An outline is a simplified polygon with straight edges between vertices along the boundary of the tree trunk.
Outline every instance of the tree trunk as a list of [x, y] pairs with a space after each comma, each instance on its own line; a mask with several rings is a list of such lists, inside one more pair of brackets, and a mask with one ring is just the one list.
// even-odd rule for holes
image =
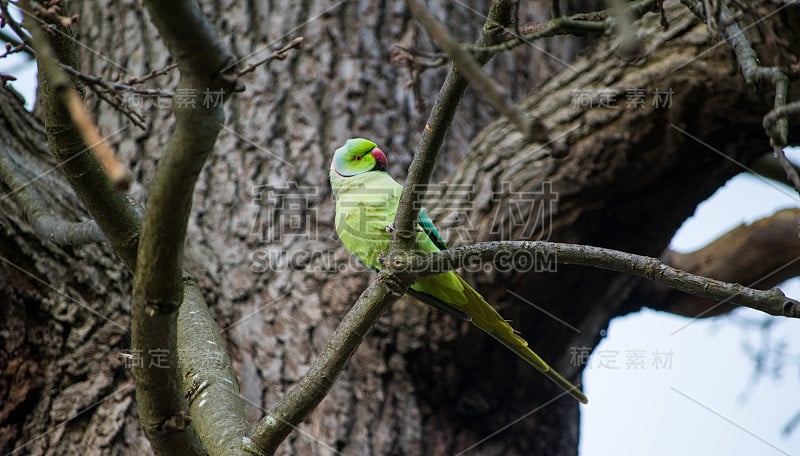
[[[426, 116], [415, 111], [407, 70], [390, 61], [394, 44], [424, 50], [430, 46], [401, 1], [330, 4], [313, 3], [205, 2], [205, 9], [235, 54], [254, 62], [297, 35], [305, 35], [305, 48], [246, 76], [247, 92], [230, 100], [223, 134], [197, 186], [190, 223], [187, 267], [197, 276], [231, 352], [250, 419], [258, 419], [300, 378], [372, 274], [352, 260], [333, 235], [333, 205], [326, 176], [332, 151], [351, 136], [374, 138], [389, 155], [393, 175], [403, 177]], [[492, 239], [537, 238], [600, 245], [657, 257], [694, 207], [740, 169], [680, 131], [688, 132], [745, 164], [768, 149], [760, 124], [767, 104], [746, 89], [726, 44], [718, 47], [683, 5], [668, 4], [669, 31], [661, 30], [657, 14], [648, 14], [640, 26], [644, 57], [628, 63], [616, 54], [617, 40], [606, 36], [592, 52], [566, 66], [530, 47], [498, 57], [486, 69], [518, 99], [557, 72], [524, 103], [527, 110], [542, 118], [556, 135], [565, 134], [572, 153], [565, 160], [549, 158], [546, 147], [525, 144], [504, 120], [486, 125], [495, 115], [480, 96], [467, 96], [444, 146], [437, 175], [455, 186], [433, 188], [446, 197], [425, 200], [453, 244]], [[480, 442], [479, 454], [576, 454], [580, 411], [572, 399], [562, 396], [546, 380], [471, 326], [413, 301], [403, 300], [382, 317], [319, 407], [281, 447], [281, 454], [455, 454]], [[9, 197], [2, 200], [0, 257], [3, 347], [0, 368], [0, 450], [37, 454], [142, 454], [151, 451], [137, 424], [130, 371], [118, 354], [129, 348], [130, 278], [105, 246], [62, 248], [34, 235]], [[557, 272], [470, 273], [469, 280], [514, 323], [542, 356], [577, 380], [582, 366], [570, 362], [570, 347], [594, 347], [611, 317], [634, 309], [624, 300], [637, 281], [629, 277], [558, 265]], [[85, 72], [111, 79], [146, 74], [171, 62], [145, 14], [137, 4], [76, 4]], [[166, 140], [172, 111], [142, 98], [127, 100], [146, 115], [146, 131], [136, 130], [125, 117], [91, 95], [89, 100], [102, 131], [135, 174], [132, 196], [145, 205], [145, 190]], [[16, 104], [3, 102], [0, 148], [16, 156], [32, 178], [54, 164], [46, 155], [42, 128]], [[476, 39], [484, 18], [454, 3], [430, 5], [461, 40]], [[557, 204], [546, 208], [533, 231], [514, 223], [521, 192], [539, 193], [548, 188], [558, 195]], [[35, 183], [56, 211], [76, 219], [84, 212], [56, 172]], [[615, 107], [575, 106], [576, 92], [610, 87], [620, 91]], [[572, 61], [582, 40], [556, 37], [543, 47], [563, 60]], [[441, 68], [423, 73], [422, 92], [429, 107], [445, 71]], [[578, 334], [505, 291], [509, 289], [578, 329]], [[645, 106], [626, 106], [625, 90], [646, 89]], [[655, 89], [673, 91], [671, 108], [652, 106]], [[175, 71], [152, 84], [162, 88], [176, 87]], [[542, 17], [548, 3], [535, 3], [524, 17]]]

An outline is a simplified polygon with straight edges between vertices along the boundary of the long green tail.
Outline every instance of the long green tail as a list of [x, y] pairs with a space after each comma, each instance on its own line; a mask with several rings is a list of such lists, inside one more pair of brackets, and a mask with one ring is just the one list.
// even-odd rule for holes
[[528, 347], [527, 341], [517, 334], [513, 329], [492, 306], [485, 301], [482, 296], [459, 277], [464, 287], [469, 309], [467, 313], [472, 317], [472, 323], [485, 332], [490, 335], [538, 370], [557, 385], [583, 404], [588, 403], [588, 399], [583, 392], [550, 366]]

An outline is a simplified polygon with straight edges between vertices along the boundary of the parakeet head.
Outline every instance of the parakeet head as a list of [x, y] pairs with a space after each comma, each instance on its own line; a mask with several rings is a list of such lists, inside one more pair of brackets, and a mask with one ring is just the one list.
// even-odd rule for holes
[[345, 145], [336, 150], [331, 165], [331, 174], [334, 175], [334, 173], [340, 177], [350, 177], [370, 171], [385, 171], [387, 167], [387, 159], [384, 153], [374, 142], [361, 138], [348, 139]]

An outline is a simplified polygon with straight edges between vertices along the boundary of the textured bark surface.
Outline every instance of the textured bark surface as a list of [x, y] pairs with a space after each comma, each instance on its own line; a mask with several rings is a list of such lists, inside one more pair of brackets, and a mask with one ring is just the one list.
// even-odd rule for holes
[[[403, 2], [318, 3], [312, 2], [204, 2], [205, 9], [235, 54], [255, 61], [298, 34], [306, 36], [305, 49], [246, 76], [247, 92], [228, 103], [226, 127], [197, 187], [189, 230], [188, 267], [197, 276], [230, 348], [250, 418], [257, 419], [298, 380], [370, 276], [342, 250], [333, 235], [333, 207], [326, 175], [332, 150], [352, 135], [374, 138], [389, 155], [393, 175], [402, 177], [425, 117], [416, 112], [406, 70], [390, 63], [392, 45], [428, 49], [428, 39], [414, 26]], [[652, 13], [640, 28], [646, 51], [641, 59], [628, 63], [616, 55], [613, 38], [570, 65], [580, 40], [559, 38], [535, 49], [520, 49], [491, 63], [487, 69], [519, 99], [547, 77], [558, 73], [524, 104], [571, 144], [571, 156], [554, 161], [537, 145], [523, 146], [516, 133], [502, 120], [484, 128], [494, 115], [479, 97], [467, 96], [444, 147], [437, 176], [468, 187], [469, 210], [452, 209], [445, 198], [431, 198], [427, 204], [454, 245], [465, 241], [456, 229], [469, 222], [471, 240], [540, 238], [510, 223], [516, 192], [540, 192], [547, 181], [559, 199], [543, 225], [550, 240], [587, 243], [658, 256], [678, 226], [704, 198], [740, 169], [674, 128], [673, 124], [745, 163], [767, 149], [759, 121], [767, 106], [745, 88], [726, 45], [714, 47], [703, 27], [680, 5], [667, 8], [672, 27], [664, 32]], [[455, 454], [520, 418], [524, 418], [474, 449], [479, 454], [576, 454], [578, 438], [578, 406], [566, 397], [549, 403], [558, 393], [541, 377], [466, 324], [405, 299], [382, 318], [320, 406], [280, 449], [281, 454]], [[137, 427], [130, 374], [115, 355], [128, 346], [129, 276], [105, 247], [60, 248], [39, 240], [27, 227], [10, 199], [3, 197], [0, 292], [3, 339], [0, 392], [0, 450], [38, 454], [146, 454], [150, 447]], [[636, 279], [560, 266], [553, 273], [475, 274], [469, 278], [518, 327], [538, 352], [577, 379], [581, 366], [569, 366], [569, 347], [594, 345], [611, 317], [633, 307], [624, 301]], [[135, 3], [107, 2], [101, 6], [86, 2], [74, 5], [82, 19], [76, 34], [83, 44], [84, 71], [110, 78], [145, 74], [170, 62], [143, 10]], [[101, 129], [136, 176], [132, 194], [142, 203], [170, 123], [170, 110], [146, 105], [148, 131], [139, 131], [109, 106], [89, 96]], [[2, 122], [23, 122], [3, 131], [31, 137], [0, 135], [0, 145], [21, 157], [35, 176], [48, 167], [40, 128], [18, 110], [3, 112]], [[484, 19], [456, 3], [430, 5], [460, 39], [476, 38]], [[54, 172], [41, 185], [56, 209], [77, 218], [76, 201]], [[603, 88], [619, 89], [617, 108], [573, 106], [575, 91]], [[505, 292], [510, 289], [581, 330], [579, 335]], [[425, 72], [422, 88], [429, 106], [444, 72]], [[645, 107], [627, 108], [624, 92], [637, 87], [649, 91]], [[672, 108], [659, 110], [652, 106], [652, 90], [673, 89]], [[159, 87], [175, 87], [175, 72], [156, 80]], [[542, 17], [546, 4], [534, 3], [526, 18]]]
[[[0, 322], [0, 450], [17, 454], [72, 454], [85, 449], [91, 454], [124, 454], [149, 451], [149, 444], [138, 430], [133, 399], [134, 386], [128, 370], [118, 356], [121, 349], [129, 346], [130, 276], [106, 246], [64, 247], [53, 244], [33, 232], [9, 193], [12, 189], [3, 184], [0, 199], [0, 237]], [[23, 176], [49, 205], [53, 213], [78, 222], [86, 216], [48, 151], [43, 127], [24, 110], [20, 100], [8, 89], [0, 92], [0, 153], [8, 154], [19, 167]]]

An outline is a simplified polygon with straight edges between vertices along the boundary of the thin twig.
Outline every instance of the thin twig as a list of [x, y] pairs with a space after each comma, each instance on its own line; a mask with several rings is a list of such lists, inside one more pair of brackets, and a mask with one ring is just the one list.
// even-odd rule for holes
[[433, 16], [422, 3], [417, 0], [407, 0], [413, 15], [426, 30], [433, 40], [450, 56], [458, 72], [464, 76], [492, 105], [505, 116], [529, 142], [548, 143], [548, 130], [542, 122], [529, 117], [510, 100], [507, 91], [501, 86], [493, 81], [481, 68], [472, 55], [461, 47], [460, 43], [450, 36], [445, 29]]
[[[514, 33], [509, 29], [505, 31], [515, 36], [510, 39], [487, 47], [472, 46], [468, 48], [473, 52], [488, 52], [495, 53], [505, 51], [523, 44], [528, 44], [538, 39], [564, 35], [573, 35], [580, 36], [592, 33], [606, 33], [613, 27], [616, 8], [611, 8], [594, 12], [574, 14], [568, 17], [556, 17], [547, 21], [532, 22], [520, 25], [518, 33]], [[632, 18], [639, 18], [652, 9], [658, 0], [638, 0], [623, 4], [624, 11]]]
[[3, 20], [19, 38], [19, 42], [25, 43], [30, 46], [29, 37], [23, 30], [21, 24], [16, 21], [10, 13], [7, 6], [9, 2], [6, 0], [0, 0], [0, 12]]
[[127, 85], [133, 85], [140, 84], [149, 80], [166, 74], [177, 67], [177, 63], [172, 63], [159, 70], [154, 70], [146, 75], [141, 77], [133, 76], [127, 79]]
[[102, 100], [114, 107], [119, 112], [124, 115], [142, 130], [146, 130], [145, 119], [143, 116], [124, 104], [118, 92], [122, 91], [155, 98], [161, 97], [166, 98], [174, 98], [174, 92], [151, 89], [138, 88], [130, 85], [107, 81], [99, 77], [85, 74], [68, 65], [62, 64], [62, 68], [69, 74], [81, 81]]
[[111, 180], [117, 188], [123, 190], [127, 189], [132, 179], [132, 175], [120, 162], [111, 148], [100, 133], [82, 99], [74, 89], [68, 88], [64, 94], [64, 101], [75, 125], [86, 143], [91, 146], [93, 151], [103, 165]]
[[48, 76], [60, 101], [68, 113], [75, 127], [82, 138], [102, 164], [112, 183], [119, 189], [126, 189], [131, 180], [131, 174], [117, 159], [111, 148], [100, 133], [81, 97], [72, 86], [69, 78], [58, 63], [48, 42], [41, 29], [38, 25], [33, 25], [32, 32], [40, 66]]
[[[451, 67], [440, 90], [423, 131], [422, 136], [409, 169], [407, 182], [400, 199], [394, 222], [395, 233], [391, 246], [392, 252], [409, 251], [414, 247], [416, 237], [416, 222], [419, 213], [421, 194], [424, 187], [430, 180], [437, 157], [445, 135], [451, 123], [458, 105], [468, 85], [468, 81], [453, 67]], [[497, 0], [491, 3], [486, 24], [476, 45], [482, 47], [494, 45], [501, 40], [505, 29], [513, 25], [515, 9], [512, 2]], [[475, 56], [478, 64], [483, 65], [491, 59], [492, 53], [480, 52]]]
[[[775, 108], [766, 115], [764, 117], [762, 124], [766, 131], [774, 131], [773, 136], [778, 134], [776, 126], [777, 122], [781, 119], [786, 118], [790, 115], [792, 115], [800, 113], [800, 101], [795, 101], [793, 102], [784, 104]], [[785, 147], [788, 144], [777, 144]]]
[[695, 0], [681, 0], [695, 15], [702, 19], [714, 30], [721, 30], [722, 34], [733, 50], [741, 72], [747, 84], [754, 87], [765, 84], [772, 84], [775, 88], [773, 108], [763, 119], [762, 124], [767, 135], [770, 139], [775, 155], [786, 174], [788, 180], [800, 194], [800, 179], [794, 167], [784, 155], [783, 149], [787, 144], [789, 126], [788, 121], [789, 114], [797, 113], [800, 108], [799, 102], [787, 103], [789, 80], [786, 70], [780, 67], [765, 67], [760, 65], [758, 55], [738, 24], [739, 17], [731, 12], [727, 5], [720, 1], [714, 6], [714, 11], [708, 11], [708, 3]]
[[74, 68], [68, 65], [62, 64], [62, 68], [69, 74], [76, 78], [81, 80], [89, 86], [96, 85], [100, 86], [108, 92], [127, 92], [142, 95], [148, 97], [154, 97], [173, 98], [174, 92], [155, 89], [138, 88], [131, 85], [108, 81], [96, 76], [89, 75], [81, 72]]
[[788, 160], [782, 147], [778, 146], [773, 146], [773, 151], [777, 160], [784, 172], [788, 180], [799, 194], [800, 192], [800, 177], [794, 165]]
[[6, 49], [4, 53], [0, 54], [0, 58], [4, 58], [15, 53], [24, 52], [33, 58], [35, 55], [31, 47], [27, 43], [19, 41], [8, 34], [1, 30], [0, 31], [0, 41], [6, 42]]
[[272, 61], [275, 60], [282, 60], [286, 59], [290, 50], [295, 49], [301, 49], [304, 37], [300, 36], [300, 37], [295, 38], [287, 44], [274, 52], [269, 56], [253, 64], [248, 65], [238, 73], [240, 77], [250, 72], [254, 71], [257, 67]]

